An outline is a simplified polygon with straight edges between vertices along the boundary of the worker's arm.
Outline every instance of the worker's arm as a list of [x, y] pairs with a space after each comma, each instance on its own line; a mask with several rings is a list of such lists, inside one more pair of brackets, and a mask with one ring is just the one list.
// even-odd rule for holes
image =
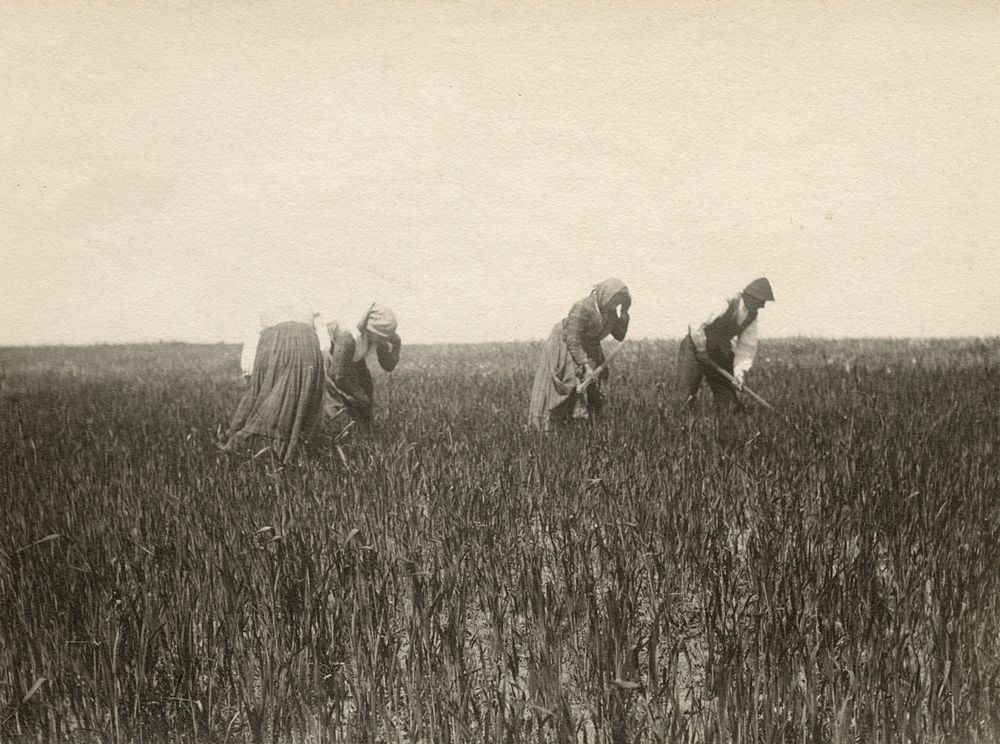
[[321, 313], [317, 312], [313, 314], [313, 325], [316, 336], [321, 352], [327, 353], [331, 351], [332, 341], [331, 334]]
[[401, 350], [401, 338], [394, 332], [389, 338], [378, 345], [376, 351], [380, 366], [387, 372], [393, 371], [398, 364]]
[[241, 354], [240, 362], [242, 373], [245, 377], [249, 377], [252, 373], [254, 368], [256, 353], [261, 330], [261, 325], [259, 316], [255, 316], [252, 321], [245, 324], [243, 335], [243, 344]]
[[592, 327], [593, 323], [593, 314], [584, 308], [581, 304], [577, 303], [571, 310], [563, 328], [563, 339], [575, 363], [579, 367], [589, 368], [591, 372], [598, 366], [597, 362], [589, 356], [584, 347], [583, 339], [593, 333]]
[[758, 329], [759, 319], [755, 318], [732, 343], [734, 355], [733, 375], [742, 386], [745, 373], [752, 367], [758, 349]]

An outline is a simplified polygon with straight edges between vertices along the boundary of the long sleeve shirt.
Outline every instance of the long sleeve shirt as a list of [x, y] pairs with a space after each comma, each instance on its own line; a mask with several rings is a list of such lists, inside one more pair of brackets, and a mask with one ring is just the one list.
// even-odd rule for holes
[[244, 339], [240, 361], [243, 374], [248, 377], [253, 371], [260, 332], [266, 328], [289, 321], [306, 323], [313, 326], [321, 349], [329, 349], [330, 339], [321, 315], [314, 312], [312, 308], [304, 304], [276, 304], [262, 307], [258, 313], [251, 315], [245, 324]]
[[714, 329], [729, 325], [736, 332], [727, 340], [733, 355], [733, 375], [740, 379], [752, 367], [757, 352], [759, 332], [759, 316], [750, 319], [748, 310], [741, 295], [728, 300], [712, 312], [706, 319], [689, 323], [689, 332], [695, 348], [700, 352], [707, 352], [711, 340], [721, 343], [722, 339], [711, 339]]
[[579, 367], [590, 365], [594, 370], [604, 362], [604, 355], [600, 344], [601, 340], [610, 334], [618, 341], [622, 341], [626, 336], [630, 319], [627, 306], [623, 306], [621, 314], [610, 319], [605, 317], [600, 311], [592, 295], [575, 303], [563, 324], [563, 338], [575, 364]]

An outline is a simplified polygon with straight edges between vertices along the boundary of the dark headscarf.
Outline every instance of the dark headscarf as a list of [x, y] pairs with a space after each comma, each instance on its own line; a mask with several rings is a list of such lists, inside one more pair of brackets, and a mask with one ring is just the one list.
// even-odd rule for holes
[[629, 297], [628, 288], [623, 282], [615, 278], [610, 277], [594, 286], [593, 292], [595, 295], [598, 306], [603, 313], [607, 310], [617, 295], [622, 294], [621, 301]]

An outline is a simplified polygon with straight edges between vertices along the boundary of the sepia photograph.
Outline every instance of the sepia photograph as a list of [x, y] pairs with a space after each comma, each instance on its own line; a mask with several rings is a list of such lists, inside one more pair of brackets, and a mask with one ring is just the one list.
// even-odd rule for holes
[[0, 744], [1000, 744], [1000, 4], [995, 0], [552, 0], [8, 0], [0, 5], [0, 614]]

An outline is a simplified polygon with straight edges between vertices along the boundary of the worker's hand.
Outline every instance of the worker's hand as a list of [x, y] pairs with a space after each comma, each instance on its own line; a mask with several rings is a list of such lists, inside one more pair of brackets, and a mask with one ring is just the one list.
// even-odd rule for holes
[[744, 370], [737, 370], [734, 375], [736, 382], [736, 389], [742, 392], [744, 385]]

